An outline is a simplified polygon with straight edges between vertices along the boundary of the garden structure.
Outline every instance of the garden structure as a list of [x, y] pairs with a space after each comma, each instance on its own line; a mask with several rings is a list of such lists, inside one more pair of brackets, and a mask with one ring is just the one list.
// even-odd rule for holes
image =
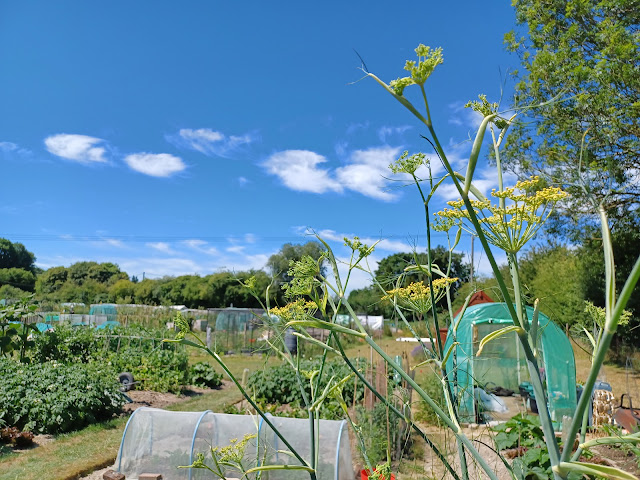
[[222, 309], [209, 309], [208, 319], [209, 326], [213, 329], [215, 349], [223, 351], [252, 350], [256, 349], [256, 343], [258, 334], [258, 330], [264, 327], [264, 310], [257, 309], [229, 307]]
[[[481, 417], [475, 398], [475, 387], [494, 386], [517, 392], [522, 384], [530, 380], [526, 364], [526, 359], [515, 332], [511, 332], [497, 337], [485, 344], [480, 354], [478, 355], [480, 341], [491, 333], [513, 324], [505, 303], [484, 303], [468, 307], [462, 314], [457, 316], [449, 329], [445, 346], [445, 351], [455, 342], [459, 343], [454, 349], [446, 364], [447, 375], [458, 402], [461, 419], [468, 422], [472, 422]], [[556, 429], [560, 428], [563, 416], [572, 416], [576, 406], [576, 384], [575, 361], [572, 347], [564, 332], [544, 314], [538, 313], [538, 327], [537, 354], [541, 368], [552, 420]], [[530, 306], [526, 310], [528, 318], [532, 320], [534, 311]]]
[[[175, 412], [143, 407], [137, 409], [131, 416], [125, 428], [114, 468], [128, 479], [136, 479], [141, 473], [160, 473], [165, 478], [189, 480], [212, 477], [207, 469], [181, 468], [176, 467], [191, 465], [201, 452], [204, 464], [216, 470], [212, 457], [215, 456], [226, 477], [240, 478], [251, 468], [270, 465], [301, 465], [294, 456], [287, 453], [287, 448], [263, 419], [258, 416], [222, 414], [210, 412]], [[352, 459], [346, 421], [319, 420], [315, 422], [315, 428], [319, 430], [315, 446], [318, 457], [317, 479], [322, 480], [351, 480], [353, 476]], [[281, 418], [268, 415], [269, 419], [306, 460], [311, 456], [309, 419]], [[287, 479], [306, 479], [310, 476], [306, 470], [264, 470], [262, 477], [270, 480]], [[228, 466], [228, 462], [239, 457], [245, 472]]]

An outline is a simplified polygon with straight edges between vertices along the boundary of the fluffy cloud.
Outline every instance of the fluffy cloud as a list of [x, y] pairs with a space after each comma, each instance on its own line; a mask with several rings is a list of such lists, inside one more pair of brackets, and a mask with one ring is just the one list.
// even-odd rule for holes
[[227, 136], [221, 132], [212, 130], [208, 128], [190, 129], [180, 129], [177, 135], [167, 135], [165, 138], [171, 143], [181, 148], [187, 148], [195, 150], [208, 156], [228, 157], [235, 151], [241, 147], [254, 142], [257, 138], [254, 134], [248, 133], [238, 136], [233, 135]]
[[328, 160], [323, 156], [312, 151], [302, 150], [288, 150], [275, 153], [269, 157], [263, 164], [268, 173], [275, 175], [289, 188], [293, 190], [317, 193], [342, 192], [346, 189], [355, 191], [369, 197], [387, 201], [394, 200], [397, 196], [386, 191], [388, 182], [385, 177], [389, 175], [388, 165], [396, 159], [399, 153], [400, 148], [385, 146], [363, 150], [356, 150], [350, 154], [345, 165], [332, 171], [320, 167]]
[[394, 200], [397, 196], [386, 191], [388, 181], [385, 177], [389, 175], [388, 165], [394, 161], [399, 156], [400, 149], [396, 147], [386, 147], [374, 148], [366, 150], [357, 150], [352, 153], [346, 166], [336, 169], [336, 178], [340, 184], [344, 187], [362, 194], [366, 196], [386, 201]]
[[54, 155], [63, 158], [87, 164], [92, 163], [103, 163], [107, 162], [105, 156], [105, 148], [99, 145], [105, 141], [101, 139], [84, 135], [70, 134], [57, 134], [45, 138], [44, 142], [47, 150]]
[[286, 150], [272, 154], [263, 164], [268, 173], [275, 175], [280, 178], [284, 185], [293, 190], [310, 192], [315, 193], [323, 193], [331, 191], [340, 192], [344, 189], [331, 175], [329, 171], [318, 167], [321, 164], [327, 162], [326, 158], [314, 152], [303, 150]]
[[132, 169], [144, 174], [156, 177], [169, 177], [184, 170], [186, 166], [181, 158], [168, 154], [137, 153], [129, 155], [124, 158], [125, 163]]

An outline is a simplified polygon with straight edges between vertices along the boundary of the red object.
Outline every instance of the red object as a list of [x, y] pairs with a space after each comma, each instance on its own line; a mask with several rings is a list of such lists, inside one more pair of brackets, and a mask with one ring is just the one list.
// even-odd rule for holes
[[[471, 297], [468, 306], [486, 303], [492, 303], [495, 301], [490, 297], [482, 290], [481, 290], [474, 293]], [[460, 307], [454, 314], [454, 318], [459, 314], [463, 307]]]
[[448, 328], [440, 328], [439, 330], [439, 334], [442, 345], [444, 348], [444, 344], [445, 345], [448, 333]]
[[[365, 469], [361, 470], [361, 480], [367, 480], [369, 479], [369, 475], [370, 473], [368, 469]], [[396, 480], [395, 474], [391, 473], [390, 478], [390, 480]]]

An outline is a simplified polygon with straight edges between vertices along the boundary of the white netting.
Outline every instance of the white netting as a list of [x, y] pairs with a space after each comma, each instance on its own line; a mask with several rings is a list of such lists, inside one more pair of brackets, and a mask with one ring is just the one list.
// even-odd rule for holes
[[[289, 449], [267, 424], [259, 417], [201, 412], [174, 412], [144, 407], [136, 410], [132, 415], [125, 430], [116, 462], [116, 470], [126, 475], [127, 480], [134, 480], [142, 473], [161, 473], [164, 478], [181, 480], [215, 478], [209, 471], [177, 468], [191, 464], [198, 453], [204, 453], [206, 464], [211, 465], [210, 448], [229, 446], [232, 439], [241, 440], [246, 434], [258, 436], [247, 443], [243, 463], [246, 468], [267, 465], [300, 465], [299, 461], [289, 453]], [[317, 446], [318, 463], [317, 474], [318, 480], [353, 480], [353, 472], [347, 425], [345, 421], [318, 420], [313, 427], [319, 431]], [[310, 463], [311, 454], [310, 441], [310, 422], [306, 419], [281, 418], [269, 416], [270, 420], [302, 458]], [[262, 473], [262, 480], [305, 480], [309, 478], [308, 472], [299, 470], [276, 470]], [[242, 477], [238, 470], [227, 470], [228, 477]]]

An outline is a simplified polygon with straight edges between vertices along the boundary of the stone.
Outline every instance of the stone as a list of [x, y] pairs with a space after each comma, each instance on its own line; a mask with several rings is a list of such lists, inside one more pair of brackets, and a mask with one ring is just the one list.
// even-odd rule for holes
[[138, 476], [138, 480], [163, 480], [163, 478], [161, 474], [146, 473], [143, 473]]
[[103, 473], [103, 480], [125, 480], [125, 475], [121, 473], [113, 471], [114, 470], [107, 470], [107, 471]]

